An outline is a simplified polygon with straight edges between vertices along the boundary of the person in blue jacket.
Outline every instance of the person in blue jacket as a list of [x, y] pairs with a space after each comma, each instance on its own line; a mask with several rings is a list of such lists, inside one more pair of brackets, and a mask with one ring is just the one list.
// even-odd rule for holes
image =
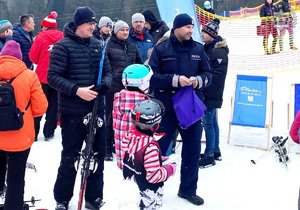
[[137, 45], [139, 51], [142, 59], [144, 63], [148, 58], [148, 56], [147, 54], [149, 49], [153, 47], [154, 46], [154, 42], [152, 37], [144, 26], [145, 26], [145, 19], [142, 13], [136, 13], [132, 15], [132, 27], [131, 27], [129, 32], [129, 36], [128, 40], [133, 43]]
[[171, 142], [175, 137], [177, 129], [182, 137], [181, 170], [181, 177], [178, 195], [179, 197], [187, 200], [195, 205], [201, 205], [205, 202], [201, 197], [196, 194], [198, 177], [198, 162], [200, 157], [202, 128], [200, 119], [186, 129], [181, 128], [173, 108], [172, 97], [181, 87], [192, 86], [197, 96], [203, 101], [203, 94], [202, 90], [209, 85], [212, 77], [212, 70], [202, 44], [197, 42], [192, 39], [192, 34], [194, 23], [193, 19], [188, 14], [180, 14], [175, 17], [170, 37], [154, 47], [152, 55], [150, 59], [149, 64], [153, 70], [154, 74], [151, 79], [150, 86], [154, 91], [155, 98], [163, 102], [166, 109], [166, 113], [162, 121], [159, 133], [165, 133], [166, 135], [158, 141], [162, 151], [162, 155], [166, 155], [169, 146]]
[[23, 14], [25, 15], [21, 15], [19, 19], [20, 23], [18, 24], [14, 24], [13, 27], [13, 37], [12, 35], [13, 40], [14, 40], [20, 44], [23, 57], [22, 58], [23, 61], [29, 69], [33, 69], [33, 66], [31, 61], [29, 57], [29, 52], [31, 48], [33, 41], [33, 33], [35, 24], [34, 20], [34, 16], [30, 14]]

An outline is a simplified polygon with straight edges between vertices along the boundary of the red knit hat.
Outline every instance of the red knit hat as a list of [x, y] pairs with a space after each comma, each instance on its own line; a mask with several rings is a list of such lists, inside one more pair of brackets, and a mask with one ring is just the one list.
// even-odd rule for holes
[[53, 12], [49, 12], [51, 13], [41, 21], [41, 26], [48, 28], [57, 28], [57, 24], [56, 19], [58, 15], [56, 11], [51, 11]]

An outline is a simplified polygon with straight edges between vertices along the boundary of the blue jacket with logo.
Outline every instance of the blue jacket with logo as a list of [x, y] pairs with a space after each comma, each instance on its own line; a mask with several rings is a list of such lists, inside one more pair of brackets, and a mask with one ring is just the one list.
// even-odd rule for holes
[[202, 90], [210, 84], [212, 76], [212, 70], [209, 63], [209, 60], [204, 50], [203, 45], [191, 39], [188, 41], [181, 43], [179, 42], [172, 31], [170, 37], [170, 38], [155, 46], [150, 59], [149, 64], [153, 70], [154, 74], [151, 79], [150, 84], [151, 89], [154, 89], [154, 93], [157, 98], [163, 102], [166, 107], [172, 106], [172, 96], [179, 90], [180, 86], [178, 80], [178, 76], [183, 75], [189, 78], [189, 77], [193, 76], [197, 78], [199, 86], [195, 88], [195, 92], [202, 101], [203, 99], [203, 94]]

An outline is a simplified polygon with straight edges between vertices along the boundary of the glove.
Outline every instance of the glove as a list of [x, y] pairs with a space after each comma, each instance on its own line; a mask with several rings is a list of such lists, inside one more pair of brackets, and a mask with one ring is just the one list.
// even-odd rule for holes
[[108, 84], [104, 83], [99, 86], [101, 87], [97, 86], [94, 90], [98, 92], [98, 94], [105, 95], [109, 92], [109, 88], [110, 89]]
[[175, 174], [176, 170], [176, 163], [172, 163], [170, 164], [164, 165], [165, 169], [166, 167], [167, 173], [167, 179], [171, 176], [173, 176]]

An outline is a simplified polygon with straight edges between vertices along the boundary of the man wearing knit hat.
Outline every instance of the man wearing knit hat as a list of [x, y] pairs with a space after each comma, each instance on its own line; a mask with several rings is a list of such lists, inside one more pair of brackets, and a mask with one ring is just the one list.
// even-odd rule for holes
[[13, 27], [12, 24], [7, 20], [0, 20], [0, 51], [1, 51], [6, 41], [10, 40], [12, 39], [13, 29], [12, 31]]
[[102, 46], [103, 46], [108, 42], [111, 35], [112, 27], [112, 21], [109, 17], [105, 16], [104, 16], [100, 18], [98, 25], [95, 30], [93, 34], [98, 40], [100, 40]]
[[[44, 140], [47, 141], [51, 140], [54, 136], [54, 133], [57, 126], [58, 116], [58, 98], [57, 91], [49, 86], [47, 78], [50, 58], [50, 53], [53, 47], [57, 42], [63, 38], [63, 33], [56, 29], [57, 25], [56, 21], [57, 13], [53, 11], [41, 21], [41, 27], [42, 31], [37, 35], [33, 43], [29, 53], [30, 60], [37, 65], [36, 72], [40, 81], [42, 85], [43, 90], [47, 97], [48, 103], [49, 101], [48, 108], [46, 114], [45, 121], [43, 129]], [[40, 123], [42, 116], [35, 118], [35, 140], [37, 140], [40, 128]]]
[[29, 52], [32, 45], [33, 39], [33, 33], [35, 24], [34, 22], [34, 18], [32, 14], [24, 14], [19, 17], [19, 23], [13, 25], [13, 40], [14, 40], [20, 44], [22, 52], [23, 57], [22, 59], [26, 65], [29, 69], [33, 69], [33, 66], [31, 61], [29, 57]]
[[182, 151], [181, 155], [182, 159], [181, 166], [181, 182], [179, 187], [178, 196], [189, 201], [195, 205], [201, 205], [205, 202], [201, 197], [196, 194], [198, 177], [198, 162], [200, 157], [201, 145], [200, 139], [202, 134], [202, 129], [201, 120], [197, 121], [186, 129], [181, 128], [173, 106], [173, 96], [183, 87], [191, 87], [200, 100], [203, 100], [203, 90], [211, 83], [212, 71], [208, 59], [201, 44], [192, 39], [192, 35], [194, 23], [193, 19], [188, 14], [180, 14], [175, 17], [170, 37], [166, 40], [155, 46], [150, 59], [149, 64], [153, 70], [154, 74], [151, 79], [150, 88], [154, 89], [154, 94], [155, 98], [161, 100], [166, 108], [166, 112], [162, 120], [161, 127], [157, 132], [167, 134], [158, 141], [161, 148], [162, 155], [166, 155], [169, 147], [178, 129], [182, 139]]
[[107, 142], [106, 160], [113, 160], [112, 156], [113, 148], [113, 144], [115, 147], [117, 162], [117, 164], [120, 168], [122, 164], [121, 153], [121, 146], [118, 141], [116, 145], [115, 141], [113, 128], [112, 115], [114, 95], [117, 91], [118, 92], [125, 88], [122, 83], [122, 74], [124, 69], [128, 66], [136, 63], [141, 64], [143, 63], [136, 45], [128, 41], [129, 33], [129, 25], [125, 22], [119, 19], [114, 25], [112, 36], [108, 42], [107, 51], [108, 56], [110, 64], [114, 73], [113, 77], [112, 88], [106, 96], [106, 144]]
[[223, 94], [228, 64], [228, 57], [229, 49], [226, 42], [222, 37], [218, 35], [220, 19], [214, 19], [205, 25], [202, 30], [202, 39], [204, 43], [204, 48], [206, 53], [210, 60], [213, 71], [213, 75], [211, 85], [204, 89], [204, 103], [207, 108], [203, 122], [204, 127], [205, 131], [206, 145], [205, 151], [200, 160], [199, 161], [199, 168], [205, 168], [216, 164], [215, 160], [219, 161], [222, 160], [221, 154], [219, 146], [219, 131], [217, 113], [217, 109], [221, 108], [223, 100]]
[[146, 28], [144, 28], [145, 23], [145, 19], [142, 13], [136, 13], [132, 15], [132, 27], [130, 28], [129, 35], [129, 41], [137, 45], [138, 48], [142, 59], [144, 60], [142, 61], [146, 61], [148, 57], [147, 55], [148, 49], [153, 47], [154, 44], [152, 36], [149, 34]]
[[[82, 146], [88, 134], [88, 129], [83, 123], [83, 118], [93, 111], [94, 99], [98, 96], [98, 117], [104, 120], [104, 101], [103, 97], [108, 91], [111, 85], [112, 77], [112, 71], [106, 54], [104, 54], [103, 67], [101, 73], [99, 69], [100, 60], [102, 57], [103, 49], [99, 41], [92, 37], [96, 26], [96, 19], [94, 11], [85, 6], [76, 8], [73, 20], [65, 25], [64, 30], [65, 37], [55, 44], [50, 55], [50, 61], [48, 75], [48, 83], [50, 87], [55, 88], [58, 92], [58, 107], [61, 117], [62, 149], [60, 165], [58, 169], [58, 173], [54, 188], [54, 197], [57, 203], [56, 210], [67, 210], [69, 202], [72, 198], [76, 175], [76, 170], [74, 166], [74, 160], [79, 159]], [[95, 170], [89, 174], [84, 195], [85, 201], [85, 208], [95, 210], [99, 210], [103, 203], [103, 177], [105, 149], [105, 126], [101, 126], [96, 128], [93, 145], [92, 145], [94, 157]], [[100, 73], [101, 83], [97, 86], [98, 77]], [[81, 201], [78, 205], [81, 205]]]

